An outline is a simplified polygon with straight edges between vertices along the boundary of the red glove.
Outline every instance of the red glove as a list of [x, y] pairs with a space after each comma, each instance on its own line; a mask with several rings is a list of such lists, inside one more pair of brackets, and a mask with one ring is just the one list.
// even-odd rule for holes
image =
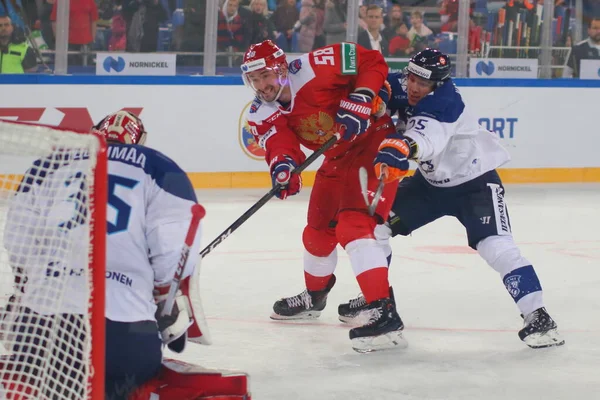
[[288, 156], [277, 156], [270, 162], [270, 170], [273, 187], [280, 187], [280, 190], [277, 191], [275, 195], [282, 200], [290, 196], [297, 194], [302, 188], [302, 182], [300, 174], [291, 173], [298, 165]]

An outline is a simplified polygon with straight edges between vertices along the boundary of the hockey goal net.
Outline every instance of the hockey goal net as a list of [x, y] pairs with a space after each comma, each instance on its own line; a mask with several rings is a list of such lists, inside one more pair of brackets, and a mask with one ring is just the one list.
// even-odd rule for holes
[[0, 121], [0, 399], [104, 399], [104, 278], [106, 207], [106, 149], [102, 141], [95, 136], [39, 126]]

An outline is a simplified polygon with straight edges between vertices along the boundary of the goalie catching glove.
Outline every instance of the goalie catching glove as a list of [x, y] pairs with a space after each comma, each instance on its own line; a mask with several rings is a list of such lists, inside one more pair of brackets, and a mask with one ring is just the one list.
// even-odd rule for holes
[[187, 334], [188, 328], [194, 324], [193, 313], [188, 297], [179, 290], [177, 291], [172, 311], [170, 315], [162, 315], [162, 311], [164, 307], [168, 294], [170, 285], [165, 286], [155, 286], [153, 293], [157, 308], [155, 316], [162, 341], [174, 352], [181, 353], [185, 348], [187, 341]]
[[385, 139], [380, 144], [377, 155], [374, 162], [375, 173], [378, 179], [382, 179], [385, 184], [390, 183], [403, 178], [407, 173], [409, 169], [409, 159], [413, 158], [416, 148], [415, 141], [400, 134], [391, 134]]

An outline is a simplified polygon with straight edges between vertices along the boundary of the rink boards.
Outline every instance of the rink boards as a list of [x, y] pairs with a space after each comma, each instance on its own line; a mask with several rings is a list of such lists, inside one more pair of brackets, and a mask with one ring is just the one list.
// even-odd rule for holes
[[[1, 76], [2, 91], [11, 95], [0, 97], [0, 118], [53, 125], [73, 129], [87, 129], [108, 113], [121, 109], [127, 109], [141, 116], [149, 133], [147, 145], [160, 150], [175, 160], [190, 176], [196, 188], [267, 187], [270, 183], [262, 153], [250, 134], [244, 117], [253, 96], [238, 77], [150, 77], [40, 76]], [[560, 182], [600, 182], [599, 136], [597, 130], [597, 100], [600, 96], [600, 82], [569, 80], [457, 80], [461, 93], [483, 126], [498, 135], [513, 159], [500, 170], [506, 183]], [[318, 162], [304, 173], [304, 182], [311, 185]], [[3, 164], [1, 173], [18, 173], [23, 171], [12, 171]], [[327, 121], [316, 121], [315, 129]]]

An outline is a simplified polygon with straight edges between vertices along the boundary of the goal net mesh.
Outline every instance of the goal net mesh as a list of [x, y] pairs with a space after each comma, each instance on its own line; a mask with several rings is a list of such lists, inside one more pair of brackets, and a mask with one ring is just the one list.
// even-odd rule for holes
[[94, 254], [94, 173], [101, 144], [95, 136], [42, 127], [0, 121], [0, 384], [0, 398], [17, 399], [89, 399], [92, 391], [91, 378], [94, 374], [91, 354], [93, 339], [104, 340], [93, 336], [91, 319], [94, 299], [94, 283], [92, 277]]

